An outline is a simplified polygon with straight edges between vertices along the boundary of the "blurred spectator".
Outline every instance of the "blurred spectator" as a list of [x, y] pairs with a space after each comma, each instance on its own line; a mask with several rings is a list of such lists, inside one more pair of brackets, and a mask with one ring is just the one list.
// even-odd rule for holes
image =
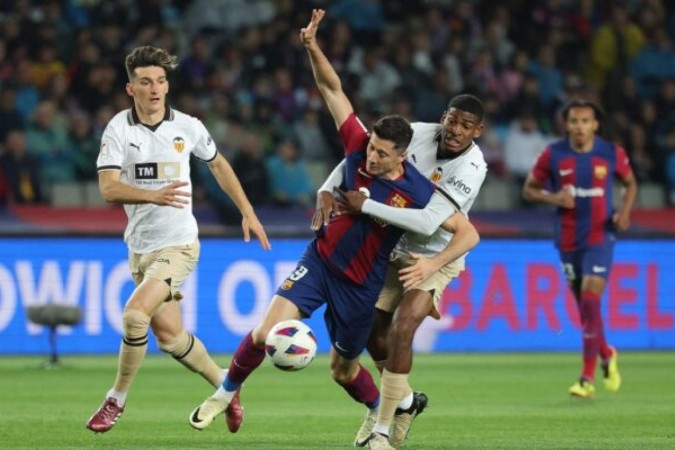
[[508, 105], [518, 94], [521, 89], [525, 76], [526, 71], [529, 64], [529, 56], [525, 51], [519, 50], [512, 55], [509, 62], [499, 74], [497, 81], [497, 95], [502, 105]]
[[590, 49], [586, 76], [589, 83], [601, 93], [604, 89], [607, 81], [617, 83], [627, 72], [630, 63], [645, 43], [645, 37], [643, 32], [630, 18], [626, 5], [616, 0], [612, 6], [611, 15], [608, 21], [600, 26], [593, 34]]
[[212, 62], [212, 54], [210, 42], [205, 36], [198, 35], [193, 37], [190, 43], [190, 49], [188, 55], [179, 63], [179, 68], [182, 80], [185, 84], [198, 91], [204, 87], [207, 76], [211, 70]]
[[67, 138], [67, 148], [66, 152], [72, 156], [74, 163], [75, 179], [78, 181], [97, 181], [97, 177], [96, 160], [99, 152], [100, 142], [100, 136], [94, 133], [90, 117], [86, 114], [78, 111], [73, 113], [70, 118], [70, 125]]
[[111, 104], [115, 96], [118, 86], [118, 72], [112, 64], [108, 62], [101, 61], [94, 63], [86, 73], [85, 81], [78, 92], [74, 92], [77, 105], [92, 115], [102, 104]]
[[50, 79], [57, 75], [62, 75], [66, 73], [66, 67], [64, 63], [58, 59], [58, 51], [56, 46], [52, 43], [44, 43], [38, 50], [38, 56], [36, 61], [32, 63], [31, 72], [31, 83], [39, 89], [46, 87]]
[[345, 20], [350, 26], [359, 36], [359, 42], [365, 45], [369, 45], [378, 42], [386, 25], [381, 0], [336, 0], [330, 7], [331, 17], [339, 19]]
[[[0, 162], [0, 207], [1, 207], [7, 204], [9, 195], [9, 182], [3, 171], [3, 168]], [[0, 160], [1, 162], [1, 157]]]
[[19, 129], [24, 129], [25, 123], [23, 118], [16, 108], [16, 90], [10, 85], [5, 85], [0, 90], [0, 142], [4, 142], [7, 134], [10, 130]]
[[552, 139], [545, 136], [539, 128], [536, 115], [531, 110], [522, 110], [518, 118], [511, 123], [507, 132], [504, 144], [504, 151], [506, 167], [509, 174], [515, 178], [517, 185], [522, 185], [529, 172], [534, 165], [539, 155]]
[[42, 101], [36, 110], [33, 119], [29, 124], [26, 132], [27, 152], [39, 161], [41, 168], [40, 172], [41, 180], [47, 187], [57, 182], [71, 182], [75, 180], [75, 166], [74, 155], [68, 151], [67, 133], [64, 125], [57, 120], [58, 111], [55, 104], [50, 101]]
[[255, 206], [270, 203], [271, 199], [270, 197], [269, 176], [265, 162], [265, 158], [258, 135], [251, 133], [244, 134], [240, 147], [231, 158], [233, 170], [239, 175], [240, 182], [251, 203]]
[[24, 131], [20, 130], [12, 130], [7, 134], [4, 144], [5, 151], [0, 160], [0, 169], [5, 175], [8, 188], [10, 201], [19, 204], [28, 204], [43, 203], [45, 199], [42, 192], [40, 178], [40, 161], [26, 152], [26, 137]]
[[297, 137], [299, 148], [303, 157], [310, 162], [322, 163], [332, 167], [339, 161], [341, 155], [335, 155], [320, 126], [319, 119], [319, 114], [314, 109], [306, 109], [299, 120], [295, 121], [293, 125], [293, 134]]
[[395, 89], [401, 85], [401, 78], [397, 70], [384, 58], [384, 49], [379, 46], [366, 48], [360, 61], [350, 65], [350, 70], [359, 77], [359, 86], [358, 95], [360, 99], [364, 101], [367, 107], [373, 108], [377, 111], [383, 108], [382, 102], [388, 100]]
[[284, 122], [291, 123], [298, 115], [300, 107], [300, 103], [299, 96], [294, 87], [293, 77], [291, 71], [287, 68], [277, 68], [274, 72], [274, 87], [271, 100], [275, 112]]
[[630, 68], [630, 75], [636, 80], [638, 91], [642, 97], [653, 97], [656, 93], [662, 81], [671, 78], [675, 78], [675, 50], [665, 28], [661, 27], [651, 31], [651, 36], [648, 42], [635, 57], [632, 62]]
[[658, 150], [664, 163], [663, 169], [664, 177], [668, 194], [669, 204], [675, 207], [675, 117], [671, 116], [660, 124], [656, 131], [656, 142]]
[[276, 154], [268, 158], [266, 162], [267, 171], [269, 176], [271, 196], [275, 203], [282, 205], [291, 205], [307, 207], [313, 204], [314, 200], [314, 187], [310, 182], [311, 177], [304, 160], [300, 155], [297, 144], [293, 141], [289, 139], [284, 139], [277, 146]]
[[463, 91], [465, 86], [463, 61], [465, 61], [465, 56], [466, 44], [464, 39], [459, 36], [451, 36], [445, 50], [442, 54], [442, 63], [448, 72], [450, 86], [449, 88], [453, 95]]
[[38, 89], [31, 82], [31, 63], [26, 59], [20, 59], [15, 66], [15, 74], [14, 78], [16, 89], [16, 105], [17, 109], [25, 121], [29, 120], [38, 104], [40, 100], [40, 94]]
[[528, 70], [538, 81], [539, 89], [539, 96], [545, 108], [550, 112], [556, 97], [558, 96], [563, 89], [563, 76], [561, 72], [555, 65], [556, 61], [555, 48], [550, 45], [543, 45], [539, 48], [537, 59], [530, 62]]

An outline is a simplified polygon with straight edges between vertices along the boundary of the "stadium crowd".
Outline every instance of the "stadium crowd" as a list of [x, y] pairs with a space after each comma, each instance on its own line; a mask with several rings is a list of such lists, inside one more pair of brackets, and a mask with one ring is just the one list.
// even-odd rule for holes
[[[97, 176], [95, 164], [103, 128], [115, 112], [130, 106], [131, 99], [124, 92], [126, 77], [122, 62], [130, 47], [156, 45], [180, 56], [178, 75], [171, 80], [170, 101], [177, 109], [200, 118], [233, 166], [253, 204], [313, 205], [316, 186], [339, 160], [342, 151], [334, 125], [317, 92], [297, 31], [306, 23], [313, 6], [328, 9], [331, 20], [319, 38], [361, 117], [367, 122], [387, 111], [416, 120], [436, 122], [452, 96], [465, 91], [481, 97], [487, 109], [486, 130], [479, 141], [489, 165], [489, 177], [512, 181], [519, 188], [542, 148], [563, 134], [559, 110], [568, 100], [581, 97], [599, 102], [606, 111], [603, 134], [628, 150], [638, 181], [660, 183], [666, 203], [675, 206], [675, 4], [664, 0], [431, 0], [423, 2], [400, 0], [90, 0], [0, 0], [0, 203], [53, 203], [54, 185], [95, 182]], [[196, 164], [197, 201], [211, 204], [226, 215], [232, 209], [209, 177], [202, 177], [205, 164]]]

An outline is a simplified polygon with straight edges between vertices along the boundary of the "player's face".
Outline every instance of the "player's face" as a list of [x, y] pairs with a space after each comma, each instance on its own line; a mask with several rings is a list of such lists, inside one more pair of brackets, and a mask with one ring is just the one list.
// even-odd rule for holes
[[367, 149], [367, 157], [366, 170], [370, 175], [387, 178], [394, 178], [400, 175], [401, 171], [401, 165], [405, 158], [406, 152], [398, 154], [392, 141], [379, 138], [376, 133], [372, 133]]
[[129, 95], [133, 97], [137, 109], [141, 112], [148, 115], [164, 111], [166, 96], [169, 90], [169, 83], [167, 79], [165, 70], [157, 66], [150, 66], [148, 67], [140, 67], [135, 69], [133, 79], [127, 84], [126, 88]]
[[584, 106], [585, 107], [574, 107], [569, 110], [566, 122], [566, 128], [572, 147], [576, 149], [589, 149], [593, 142], [594, 136], [598, 128], [599, 124], [595, 116], [595, 112], [593, 108]]
[[439, 154], [449, 156], [463, 151], [470, 146], [473, 140], [479, 138], [483, 129], [483, 125], [473, 113], [461, 110], [453, 107], [448, 110], [441, 121], [442, 126], [439, 147]]

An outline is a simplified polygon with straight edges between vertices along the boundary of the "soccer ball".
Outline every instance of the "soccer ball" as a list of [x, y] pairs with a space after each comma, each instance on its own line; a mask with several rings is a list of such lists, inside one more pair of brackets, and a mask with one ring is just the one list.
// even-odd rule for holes
[[265, 346], [266, 351], [275, 367], [285, 371], [296, 371], [307, 367], [313, 360], [316, 354], [317, 346], [316, 339], [310, 327], [303, 322], [298, 320], [286, 320], [275, 325], [270, 331], [266, 339]]

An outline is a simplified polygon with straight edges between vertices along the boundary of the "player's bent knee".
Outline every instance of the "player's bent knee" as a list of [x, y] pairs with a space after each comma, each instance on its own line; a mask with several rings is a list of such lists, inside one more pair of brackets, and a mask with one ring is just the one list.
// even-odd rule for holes
[[164, 352], [170, 354], [175, 358], [180, 359], [184, 357], [188, 353], [189, 353], [194, 344], [194, 337], [186, 331], [184, 329], [178, 336], [166, 341], [157, 340], [157, 344], [159, 349]]
[[147, 334], [150, 322], [150, 316], [140, 310], [132, 309], [125, 309], [123, 315], [123, 324], [124, 336], [128, 338], [140, 338], [146, 336]]

